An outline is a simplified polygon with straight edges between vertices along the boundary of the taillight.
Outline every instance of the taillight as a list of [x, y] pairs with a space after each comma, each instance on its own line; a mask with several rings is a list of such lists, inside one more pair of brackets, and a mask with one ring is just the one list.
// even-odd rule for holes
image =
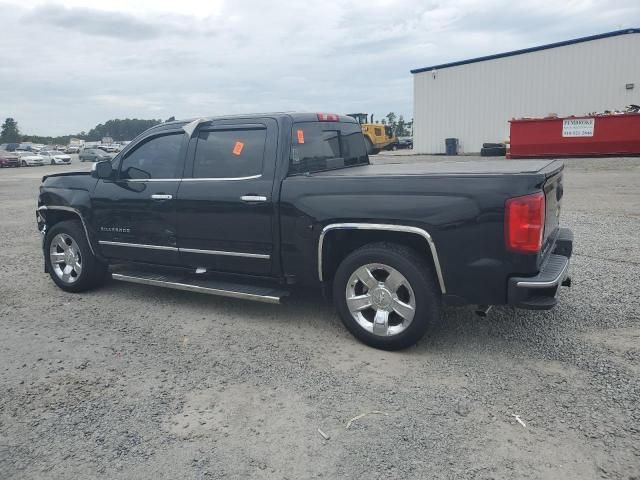
[[319, 121], [335, 121], [335, 122], [339, 121], [339, 117], [337, 114], [321, 113], [317, 113], [317, 117]]
[[530, 195], [508, 199], [505, 206], [505, 241], [507, 249], [515, 252], [526, 253], [536, 253], [541, 251], [545, 220], [545, 198], [543, 192], [538, 192]]

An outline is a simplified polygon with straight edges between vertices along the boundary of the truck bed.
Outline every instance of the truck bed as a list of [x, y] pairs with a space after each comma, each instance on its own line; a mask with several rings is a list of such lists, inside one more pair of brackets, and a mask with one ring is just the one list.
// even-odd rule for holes
[[543, 173], [549, 175], [562, 168], [562, 163], [555, 160], [491, 160], [485, 161], [480, 160], [476, 161], [442, 162], [426, 163], [428, 162], [411, 163], [381, 164], [364, 165], [315, 173], [312, 176], [344, 176], [348, 177], [402, 175], [431, 175], [435, 176], [446, 175], [454, 175], [487, 176]]

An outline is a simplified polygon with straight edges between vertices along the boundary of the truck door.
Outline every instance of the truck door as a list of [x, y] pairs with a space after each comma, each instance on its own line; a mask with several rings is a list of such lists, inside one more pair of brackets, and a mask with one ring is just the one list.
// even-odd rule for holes
[[114, 180], [99, 180], [94, 191], [92, 202], [94, 228], [97, 232], [102, 253], [107, 257], [149, 263], [179, 265], [176, 240], [176, 196], [183, 169], [188, 142], [187, 135], [181, 130], [154, 134], [144, 139], [114, 162], [118, 170]]
[[272, 272], [274, 200], [272, 194], [277, 144], [277, 125], [274, 119], [252, 119], [249, 124], [246, 120], [223, 120], [201, 125], [190, 141], [187, 165], [184, 178], [178, 190], [177, 213], [178, 242], [182, 265], [216, 271], [261, 275], [268, 275]]

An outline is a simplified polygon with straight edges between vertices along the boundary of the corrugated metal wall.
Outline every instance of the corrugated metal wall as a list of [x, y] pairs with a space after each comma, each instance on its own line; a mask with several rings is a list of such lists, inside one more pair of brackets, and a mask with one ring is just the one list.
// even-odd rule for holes
[[[640, 34], [636, 33], [601, 39], [519, 55], [414, 74], [414, 150], [418, 153], [445, 153], [445, 138], [459, 138], [462, 152], [479, 152], [483, 142], [502, 142], [508, 137], [509, 127], [508, 120], [514, 117], [538, 117], [553, 113], [560, 115], [577, 115], [608, 109], [622, 109], [630, 103], [640, 104]], [[631, 91], [624, 88], [629, 82], [636, 86]]]

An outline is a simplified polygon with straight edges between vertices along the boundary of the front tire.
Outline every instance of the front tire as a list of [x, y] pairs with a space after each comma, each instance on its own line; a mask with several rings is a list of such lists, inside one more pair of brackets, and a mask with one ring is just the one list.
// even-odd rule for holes
[[339, 266], [334, 278], [333, 296], [336, 307], [344, 325], [355, 337], [371, 347], [387, 350], [399, 350], [415, 344], [422, 338], [431, 324], [437, 322], [441, 315], [441, 297], [431, 266], [424, 257], [419, 255], [413, 250], [401, 245], [390, 243], [376, 243], [359, 248], [347, 256]]
[[85, 232], [81, 223], [76, 220], [69, 220], [55, 224], [47, 233], [44, 248], [45, 260], [47, 264], [47, 269], [52, 279], [58, 287], [68, 292], [83, 292], [97, 287], [103, 283], [106, 277], [107, 265], [99, 261], [91, 251]]
[[28, 165], [26, 161], [24, 160], [22, 160], [21, 165], [23, 167], [27, 167]]
[[375, 151], [372, 141], [369, 138], [365, 136], [365, 142], [366, 150], [368, 155], [373, 155], [378, 152]]

